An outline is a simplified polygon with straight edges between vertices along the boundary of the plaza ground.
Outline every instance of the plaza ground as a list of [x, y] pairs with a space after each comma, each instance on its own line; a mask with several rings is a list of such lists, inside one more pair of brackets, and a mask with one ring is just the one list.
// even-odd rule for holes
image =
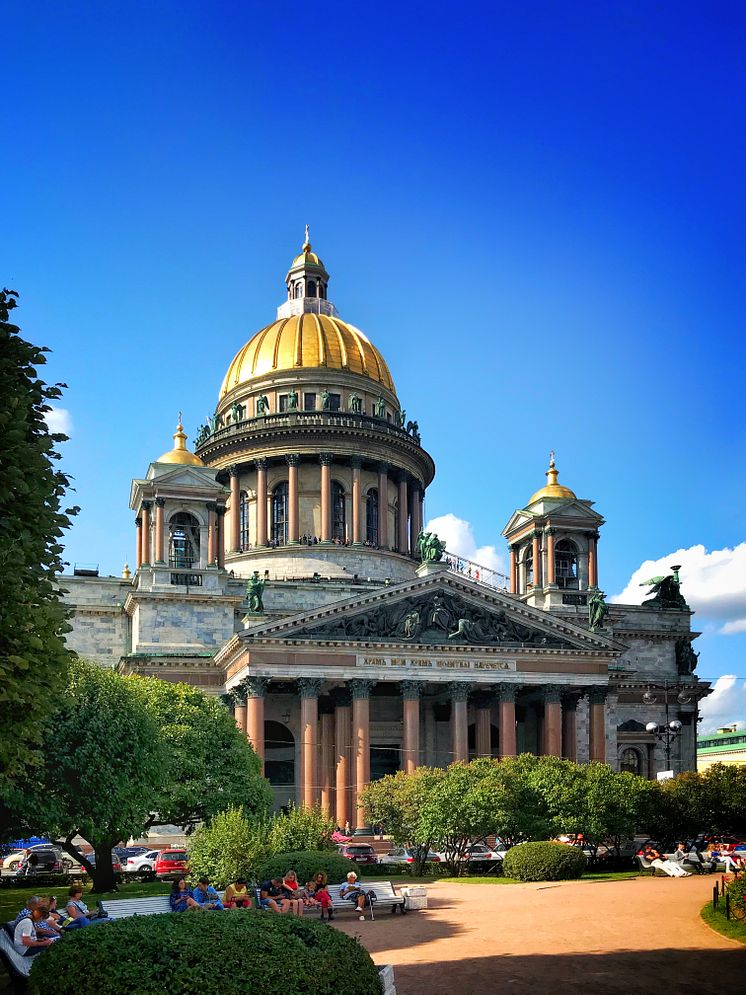
[[336, 927], [360, 939], [378, 964], [393, 963], [398, 995], [446, 993], [538, 992], [636, 995], [640, 993], [722, 993], [743, 991], [746, 986], [746, 946], [715, 933], [700, 920], [700, 910], [712, 893], [712, 877], [677, 879], [640, 877], [626, 880], [507, 885], [437, 883], [428, 884], [429, 910], [400, 917], [384, 913], [375, 923], [339, 918]]

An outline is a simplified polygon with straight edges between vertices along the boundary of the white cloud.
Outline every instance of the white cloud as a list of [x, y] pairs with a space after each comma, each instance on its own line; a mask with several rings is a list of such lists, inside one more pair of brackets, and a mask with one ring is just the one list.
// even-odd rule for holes
[[647, 595], [647, 589], [640, 584], [656, 575], [669, 574], [671, 564], [681, 564], [680, 576], [682, 584], [682, 592], [692, 609], [696, 611], [700, 618], [725, 623], [719, 631], [727, 635], [746, 631], [746, 541], [732, 548], [725, 548], [708, 552], [702, 544], [673, 552], [657, 560], [646, 560], [632, 575], [625, 589], [610, 599], [614, 603], [640, 604]]
[[699, 711], [702, 718], [700, 733], [708, 733], [726, 725], [736, 722], [739, 728], [746, 726], [746, 681], [739, 681], [734, 675], [725, 675], [718, 678], [714, 685], [712, 694], [700, 701]]
[[55, 407], [52, 407], [50, 411], [46, 413], [46, 422], [51, 433], [60, 433], [68, 435], [71, 433], [73, 426], [71, 414], [67, 409]]
[[435, 532], [441, 540], [446, 541], [447, 551], [503, 574], [506, 574], [506, 565], [492, 544], [478, 547], [470, 523], [449, 513], [430, 520], [425, 527], [426, 531]]

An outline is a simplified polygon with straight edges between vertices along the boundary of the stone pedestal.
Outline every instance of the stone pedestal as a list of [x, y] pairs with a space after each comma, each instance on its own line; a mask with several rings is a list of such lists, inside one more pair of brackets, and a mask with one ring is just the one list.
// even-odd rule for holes
[[443, 561], [437, 561], [433, 562], [429, 561], [420, 564], [416, 571], [417, 575], [423, 578], [442, 573], [449, 569], [448, 564]]

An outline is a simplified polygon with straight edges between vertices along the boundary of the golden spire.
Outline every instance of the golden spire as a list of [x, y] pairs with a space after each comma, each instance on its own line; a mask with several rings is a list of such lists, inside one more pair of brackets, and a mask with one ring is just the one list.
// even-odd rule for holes
[[131, 573], [128, 563], [125, 562], [121, 575], [123, 579], [130, 579]]
[[303, 246], [302, 246], [304, 253], [308, 254], [311, 250], [310, 235], [310, 228], [307, 223], [305, 226], [305, 238]]
[[174, 442], [174, 450], [185, 451], [187, 446], [185, 444], [187, 437], [184, 432], [182, 422], [182, 412], [178, 411], [178, 417], [177, 430], [173, 436]]
[[549, 468], [546, 472], [548, 486], [557, 485], [558, 475], [555, 465], [555, 454], [554, 450], [550, 450], [550, 457]]

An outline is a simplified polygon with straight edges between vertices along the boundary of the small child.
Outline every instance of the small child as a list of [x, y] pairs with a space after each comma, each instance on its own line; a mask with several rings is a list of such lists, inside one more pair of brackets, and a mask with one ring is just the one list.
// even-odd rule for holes
[[303, 902], [306, 907], [316, 907], [320, 904], [316, 896], [316, 886], [314, 881], [310, 880], [306, 884], [301, 893], [301, 895]]

